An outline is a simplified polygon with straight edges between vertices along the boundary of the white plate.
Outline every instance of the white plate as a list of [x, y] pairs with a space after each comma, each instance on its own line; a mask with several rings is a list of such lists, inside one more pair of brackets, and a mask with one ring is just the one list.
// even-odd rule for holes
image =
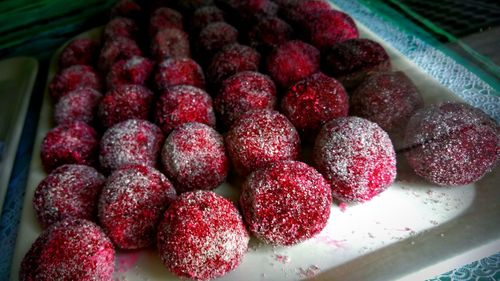
[[0, 212], [1, 212], [15, 158], [16, 153], [27, 111], [38, 68], [38, 63], [36, 59], [29, 57], [16, 57], [0, 61]]
[[[500, 225], [499, 221], [500, 175], [499, 168], [473, 185], [450, 188], [438, 187], [428, 183], [411, 172], [402, 158], [398, 157], [398, 176], [396, 181], [388, 190], [367, 203], [348, 207], [343, 211], [336, 205], [332, 205], [329, 223], [317, 237], [296, 246], [285, 248], [262, 245], [252, 238], [250, 250], [239, 267], [221, 278], [221, 280], [292, 280], [310, 278], [321, 280], [367, 280], [424, 279], [500, 251]], [[21, 222], [13, 263], [11, 280], [17, 279], [20, 262], [32, 243], [42, 230], [35, 218], [31, 202], [34, 190], [45, 175], [42, 168], [39, 156], [40, 143], [50, 126], [52, 111], [47, 92], [44, 101]], [[116, 280], [178, 280], [162, 264], [154, 249], [134, 252], [118, 252], [116, 264]], [[422, 93], [427, 105], [446, 100], [459, 100], [455, 95], [426, 75], [392, 48], [384, 45], [391, 57], [395, 69], [402, 70], [410, 76]], [[238, 198], [240, 187], [226, 183], [215, 190], [234, 200]], [[357, 23], [363, 37], [381, 41], [365, 27]], [[80, 37], [99, 38], [99, 29], [83, 33]], [[48, 82], [55, 73], [58, 52], [52, 61]]]

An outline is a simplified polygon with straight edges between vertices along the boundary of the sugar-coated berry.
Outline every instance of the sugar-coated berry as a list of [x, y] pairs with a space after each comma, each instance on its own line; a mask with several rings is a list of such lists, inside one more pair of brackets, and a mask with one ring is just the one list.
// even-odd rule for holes
[[388, 188], [394, 182], [396, 175], [396, 161], [394, 148], [386, 132], [381, 129], [377, 124], [359, 117], [340, 117], [325, 124], [317, 137], [313, 152], [315, 164], [317, 168], [331, 184], [334, 197], [340, 201], [349, 202], [360, 202], [367, 201]]
[[139, 28], [136, 23], [132, 19], [124, 17], [115, 17], [109, 21], [106, 25], [104, 29], [103, 35], [105, 39], [112, 39], [118, 37], [127, 37], [133, 39], [137, 38], [139, 32]]
[[99, 199], [98, 210], [99, 221], [105, 232], [119, 249], [140, 249], [154, 244], [155, 240], [156, 228], [164, 212], [171, 202], [175, 199], [176, 195], [175, 189], [169, 181], [164, 175], [154, 168], [140, 165], [125, 166], [114, 171], [107, 179]]
[[267, 53], [288, 41], [293, 37], [293, 29], [289, 24], [277, 17], [272, 17], [270, 18], [266, 18], [260, 21], [252, 27], [248, 33], [248, 38], [251, 47], [255, 48], [260, 51]]
[[216, 6], [205, 6], [197, 9], [193, 14], [190, 27], [193, 32], [198, 32], [206, 26], [211, 23], [215, 22], [224, 21], [224, 12]]
[[174, 28], [178, 29], [183, 30], [183, 18], [182, 14], [175, 10], [167, 7], [160, 7], [151, 14], [149, 26], [149, 35], [153, 37], [157, 33], [162, 30], [169, 28]]
[[499, 163], [500, 155], [500, 128], [496, 122], [479, 109], [464, 103], [453, 103], [449, 102], [431, 106], [420, 110], [410, 119], [406, 130], [405, 139], [406, 150], [405, 155], [410, 167], [420, 176], [432, 183], [445, 186], [466, 185], [479, 180]]
[[160, 128], [153, 124], [145, 120], [133, 119], [116, 124], [105, 131], [100, 144], [99, 159], [101, 166], [104, 170], [109, 172], [122, 166], [135, 164], [156, 167], [159, 159], [159, 154], [164, 138]]
[[393, 132], [397, 130], [404, 130], [409, 118], [419, 109], [423, 106], [423, 99], [417, 88], [409, 78], [401, 71], [395, 72], [380, 72], [372, 75], [365, 79], [356, 89], [351, 96], [351, 110], [352, 115], [362, 117], [376, 123], [383, 129], [388, 132]]
[[192, 122], [199, 122], [214, 127], [216, 122], [212, 104], [212, 98], [203, 90], [192, 86], [184, 85], [169, 87], [161, 95], [156, 105], [155, 114], [155, 121], [165, 134], [169, 134], [175, 128], [185, 123]]
[[340, 82], [333, 78], [327, 76], [322, 73], [316, 73], [302, 80], [290, 87], [282, 100], [281, 107], [284, 115], [290, 120], [297, 130], [304, 132], [316, 134], [323, 124], [335, 118], [347, 116], [349, 107], [348, 97], [346, 92]]
[[166, 267], [173, 273], [179, 276], [197, 280], [207, 280], [219, 277], [234, 269], [241, 263], [242, 259], [248, 248], [249, 236], [242, 219], [236, 207], [228, 200], [210, 191], [195, 191], [182, 194], [170, 206], [165, 213], [158, 229], [157, 244], [160, 257]]
[[167, 138], [164, 144], [161, 156], [161, 160], [166, 174], [174, 183], [175, 187], [178, 192], [183, 192], [197, 190], [210, 190], [215, 188], [221, 184], [226, 178], [229, 168], [229, 161], [226, 155], [223, 137], [216, 131], [208, 125], [200, 123], [193, 122], [181, 125], [171, 132]]
[[241, 116], [233, 125], [226, 136], [226, 147], [235, 169], [241, 175], [246, 176], [251, 172], [275, 162], [282, 160], [293, 160], [298, 157], [300, 148], [300, 141], [299, 136], [296, 130], [287, 118], [276, 111], [262, 109], [249, 111]]
[[331, 47], [335, 44], [347, 40], [360, 37], [359, 36], [358, 30], [353, 19], [348, 15], [340, 11], [334, 10], [326, 10], [317, 14], [306, 23], [306, 28], [309, 34], [311, 44], [321, 50]]
[[19, 280], [24, 281], [36, 281], [71, 280], [92, 281], [96, 280], [109, 281], [113, 280], [115, 253], [111, 242], [101, 229], [100, 227], [89, 221], [80, 219], [67, 219], [54, 224], [43, 232], [36, 240], [23, 258], [19, 275]]
[[151, 111], [153, 103], [153, 94], [150, 90], [143, 86], [139, 85], [124, 84], [112, 88], [102, 99], [98, 107], [98, 114], [101, 124], [106, 128], [110, 127], [113, 125], [129, 119], [142, 119], [147, 120]]
[[96, 164], [96, 159], [99, 141], [96, 131], [90, 126], [84, 122], [76, 121], [74, 122], [60, 125], [50, 130], [43, 139], [41, 146], [41, 156], [42, 164], [46, 171], [49, 172], [59, 166], [66, 164], [80, 164], [92, 166]]
[[238, 42], [238, 30], [229, 24], [225, 22], [220, 21], [218, 22], [210, 23], [201, 30], [198, 36], [197, 41], [197, 49], [198, 55], [201, 59], [205, 58], [209, 58], [219, 51], [225, 46]]
[[130, 38], [126, 37], [114, 37], [116, 38], [106, 40], [100, 52], [98, 64], [98, 67], [102, 72], [107, 73], [114, 63], [120, 60], [126, 60], [134, 56], [142, 56], [142, 51], [134, 40]]
[[98, 51], [98, 43], [92, 39], [82, 38], [78, 38], [70, 42], [62, 51], [59, 58], [59, 68], [62, 69], [69, 67], [73, 65], [84, 65], [93, 66], [96, 62]]
[[266, 63], [267, 70], [278, 86], [285, 89], [297, 82], [319, 71], [320, 61], [320, 53], [315, 47], [302, 41], [295, 40], [284, 43], [274, 50], [268, 57]]
[[157, 68], [154, 77], [156, 87], [159, 91], [163, 91], [170, 87], [180, 85], [189, 85], [203, 89], [205, 88], [205, 77], [201, 66], [195, 61], [189, 58], [174, 58], [172, 59], [168, 59], [160, 63]]
[[159, 31], [155, 35], [152, 40], [151, 51], [153, 57], [158, 61], [162, 61], [166, 59], [173, 58], [181, 58], [190, 57], [191, 55], [189, 40], [189, 35], [182, 30], [175, 28], [166, 28]]
[[131, 58], [124, 60], [120, 60], [113, 64], [111, 68], [106, 77], [108, 91], [114, 87], [126, 84], [130, 84], [145, 85], [147, 82], [153, 70], [154, 64], [150, 59], [144, 57], [138, 56], [132, 56]]
[[275, 245], [293, 245], [310, 238], [321, 231], [326, 226], [330, 213], [330, 207], [332, 199], [330, 186], [320, 173], [313, 168], [304, 163], [296, 161], [280, 161], [250, 174], [243, 185], [240, 200], [243, 215], [251, 233], [264, 242]]
[[214, 106], [215, 110], [223, 124], [228, 128], [243, 114], [249, 110], [258, 109], [274, 109], [276, 102], [276, 88], [274, 83], [268, 76], [252, 71], [245, 71], [236, 74], [223, 81], [221, 88], [214, 101]]
[[92, 67], [85, 65], [73, 65], [69, 67], [64, 69], [54, 76], [54, 77], [49, 85], [49, 91], [52, 98], [54, 102], [58, 101], [61, 97], [76, 89], [87, 88], [96, 89], [94, 90], [100, 91], [102, 87], [102, 82], [100, 78], [97, 74]]
[[59, 125], [67, 123], [71, 123], [77, 121], [81, 121], [90, 124], [94, 124], [97, 107], [102, 97], [102, 93], [90, 88], [81, 88], [70, 92], [60, 98], [58, 102], [55, 104], [54, 113], [54, 117], [55, 123]]
[[301, 28], [308, 24], [306, 23], [318, 14], [318, 13], [332, 9], [328, 1], [324, 0], [306, 0], [304, 1], [289, 1], [293, 3], [284, 3], [281, 13], [285, 19], [286, 19], [291, 23]]

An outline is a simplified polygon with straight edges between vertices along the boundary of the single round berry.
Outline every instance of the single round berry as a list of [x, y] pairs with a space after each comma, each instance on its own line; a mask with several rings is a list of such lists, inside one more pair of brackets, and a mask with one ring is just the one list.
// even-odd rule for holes
[[70, 92], [59, 99], [55, 106], [54, 113], [54, 117], [55, 123], [59, 125], [79, 121], [89, 124], [94, 124], [94, 117], [96, 113], [98, 105], [102, 97], [102, 93], [90, 88], [82, 88]]
[[204, 124], [193, 122], [181, 125], [171, 132], [164, 144], [161, 156], [163, 166], [168, 177], [173, 180], [175, 187], [178, 192], [183, 192], [197, 190], [210, 190], [215, 188], [221, 184], [225, 179], [227, 175], [229, 167], [229, 163], [225, 151], [223, 137], [212, 128]]
[[159, 91], [165, 90], [169, 87], [180, 85], [189, 85], [203, 89], [205, 88], [205, 77], [201, 66], [193, 60], [189, 58], [179, 58], [175, 59], [168, 59], [159, 64], [154, 77], [156, 86]]
[[276, 88], [273, 81], [267, 76], [257, 72], [246, 71], [235, 74], [223, 82], [220, 90], [214, 101], [214, 107], [223, 124], [228, 128], [243, 114], [248, 111], [255, 109], [274, 109], [276, 102]]
[[215, 22], [224, 21], [224, 12], [215, 6], [205, 6], [197, 9], [194, 13], [192, 17], [190, 26], [193, 32], [197, 32], [201, 30], [209, 24]]
[[297, 82], [319, 71], [320, 57], [319, 51], [313, 46], [301, 41], [290, 41], [283, 44], [273, 51], [269, 56], [267, 60], [267, 70], [275, 82], [281, 87], [285, 89]]
[[293, 29], [289, 24], [277, 17], [273, 17], [271, 18], [267, 18], [260, 21], [255, 25], [251, 29], [248, 34], [248, 38], [251, 47], [255, 48], [260, 51], [267, 53], [277, 47], [292, 39], [293, 35]]
[[85, 65], [74, 65], [64, 69], [56, 75], [54, 77], [51, 82], [49, 86], [49, 91], [53, 101], [57, 101], [63, 96], [74, 90], [85, 88], [89, 88], [94, 89], [98, 91], [102, 88], [102, 84], [101, 80], [92, 67]]
[[304, 1], [292, 1], [293, 3], [289, 3], [284, 5], [284, 7], [280, 13], [291, 23], [297, 26], [302, 27], [306, 26], [308, 21], [315, 17], [319, 13], [325, 11], [331, 10], [332, 8], [329, 3], [325, 0], [306, 0]]
[[297, 130], [308, 133], [316, 134], [324, 123], [336, 118], [347, 116], [349, 106], [347, 94], [342, 85], [336, 80], [321, 73], [316, 73], [300, 81], [291, 87], [289, 89], [282, 100], [281, 107], [284, 115], [290, 120]]
[[179, 276], [197, 280], [207, 280], [216, 278], [234, 269], [241, 263], [242, 259], [248, 248], [249, 237], [242, 219], [236, 207], [228, 200], [210, 191], [195, 191], [182, 194], [170, 206], [165, 213], [158, 228], [157, 243], [159, 254], [165, 266], [173, 273]]
[[67, 68], [74, 65], [84, 65], [93, 66], [96, 61], [97, 56], [99, 47], [97, 42], [91, 39], [83, 38], [79, 38], [72, 41], [63, 49], [59, 58], [59, 68], [62, 69]]
[[157, 103], [155, 113], [155, 121], [165, 134], [169, 134], [173, 129], [185, 123], [192, 122], [197, 122], [206, 124], [212, 127], [215, 127], [215, 117], [212, 105], [212, 99], [206, 92], [201, 89], [192, 86], [184, 85], [171, 87], [166, 89], [160, 97]]
[[98, 115], [102, 125], [107, 128], [113, 125], [129, 119], [142, 119], [147, 120], [151, 111], [153, 103], [153, 93], [145, 87], [140, 85], [135, 85], [125, 84], [112, 88], [102, 99], [98, 108]]
[[113, 172], [106, 181], [99, 199], [98, 211], [99, 221], [104, 230], [116, 246], [122, 249], [140, 249], [154, 244], [155, 240], [156, 227], [161, 219], [162, 215], [171, 202], [175, 199], [176, 195], [175, 189], [166, 177], [156, 169], [150, 167], [139, 165], [132, 165], [123, 167]]
[[158, 162], [159, 154], [164, 138], [160, 128], [153, 124], [145, 120], [133, 119], [128, 120], [117, 124], [106, 130], [101, 140], [99, 158], [101, 166], [104, 170], [109, 171], [119, 168], [124, 165], [130, 165], [135, 164], [156, 167]]
[[359, 85], [366, 77], [375, 72], [390, 70], [391, 66], [390, 59], [384, 48], [378, 43], [368, 39], [360, 38], [347, 40], [336, 44], [331, 47], [326, 49], [322, 62], [322, 67], [326, 73], [335, 77], [348, 89], [353, 89]]
[[225, 47], [214, 56], [208, 68], [207, 73], [208, 80], [211, 81], [214, 88], [218, 88], [223, 80], [239, 72], [246, 71], [257, 71], [259, 68], [261, 56], [257, 51], [250, 47], [238, 44], [232, 44]]
[[113, 39], [119, 37], [125, 37], [133, 39], [137, 38], [139, 31], [139, 29], [137, 25], [132, 19], [124, 17], [115, 17], [109, 21], [106, 25], [104, 29], [104, 38], [105, 40], [109, 39]]
[[60, 125], [50, 130], [44, 138], [41, 147], [41, 156], [42, 164], [46, 171], [49, 172], [59, 166], [66, 164], [80, 164], [92, 166], [96, 164], [96, 155], [99, 142], [97, 133], [92, 127], [85, 123], [78, 121]]
[[278, 5], [270, 0], [250, 0], [246, 1], [237, 1], [237, 5], [235, 7], [238, 14], [240, 25], [246, 26], [250, 26], [260, 20], [267, 18], [276, 16], [278, 11]]
[[354, 21], [350, 16], [340, 11], [334, 10], [326, 10], [317, 14], [306, 23], [306, 28], [310, 36], [311, 43], [320, 50], [324, 50], [333, 46], [334, 44], [359, 37], [358, 31]]
[[183, 19], [182, 14], [177, 11], [166, 7], [162, 7], [155, 10], [152, 14], [150, 19], [149, 32], [150, 36], [153, 36], [160, 31], [165, 29], [174, 28], [178, 29], [183, 30]]
[[219, 51], [225, 46], [238, 42], [238, 30], [232, 26], [225, 22], [220, 21], [209, 24], [201, 30], [197, 39], [197, 46], [198, 56], [201, 58], [209, 58]]
[[19, 275], [19, 280], [24, 281], [28, 281], [79, 280], [83, 281], [104, 280], [112, 280], [114, 270], [115, 254], [112, 243], [110, 241], [99, 227], [90, 221], [79, 219], [67, 219], [54, 224], [43, 232], [36, 240], [23, 258]]
[[97, 200], [105, 181], [105, 177], [92, 167], [83, 165], [68, 164], [59, 167], [54, 170], [40, 182], [35, 191], [33, 199], [33, 206], [38, 220], [44, 228], [45, 227], [67, 218], [95, 220], [97, 207]]
[[152, 41], [151, 52], [154, 58], [158, 61], [162, 61], [169, 58], [182, 58], [191, 56], [189, 40], [188, 34], [181, 30], [176, 28], [167, 28], [161, 30], [157, 32]]
[[365, 79], [356, 89], [351, 97], [351, 105], [352, 115], [362, 117], [376, 123], [383, 129], [388, 132], [393, 132], [397, 130], [404, 130], [407, 123], [410, 118], [419, 108], [423, 107], [423, 100], [421, 94], [411, 80], [402, 72], [399, 71], [397, 72], [382, 72], [374, 74]]
[[299, 156], [300, 140], [297, 131], [286, 117], [275, 111], [271, 110], [253, 110], [244, 114], [235, 122], [226, 136], [226, 147], [235, 169], [238, 173], [244, 176], [255, 170], [262, 168], [274, 162], [282, 160], [294, 160]]
[[243, 185], [240, 200], [243, 215], [251, 233], [264, 242], [275, 245], [293, 245], [310, 238], [321, 231], [325, 227], [330, 214], [331, 197], [331, 189], [328, 183], [318, 171], [302, 162], [292, 161], [280, 161], [250, 174]]
[[443, 103], [420, 110], [411, 118], [406, 129], [405, 144], [407, 148], [405, 155], [411, 168], [420, 176], [435, 184], [449, 186], [470, 184], [480, 179], [497, 165], [500, 155], [500, 128], [496, 122], [480, 110], [463, 103]]
[[120, 60], [126, 60], [134, 56], [142, 56], [142, 52], [135, 41], [127, 37], [117, 37], [112, 39], [106, 40], [101, 50], [99, 58], [98, 67], [102, 72], [107, 73], [111, 67], [114, 63]]
[[394, 182], [396, 175], [396, 161], [394, 148], [386, 132], [381, 129], [377, 124], [358, 117], [341, 117], [333, 120], [325, 124], [321, 130], [316, 140], [313, 152], [316, 166], [332, 186], [333, 196], [340, 201], [351, 202], [360, 202], [367, 201], [383, 191]]
[[107, 83], [107, 88], [110, 89], [114, 88], [114, 87], [126, 84], [130, 84], [145, 85], [153, 70], [154, 64], [150, 59], [139, 56], [134, 56], [130, 58], [125, 60], [120, 60], [113, 64], [110, 70], [107, 75], [106, 79]]

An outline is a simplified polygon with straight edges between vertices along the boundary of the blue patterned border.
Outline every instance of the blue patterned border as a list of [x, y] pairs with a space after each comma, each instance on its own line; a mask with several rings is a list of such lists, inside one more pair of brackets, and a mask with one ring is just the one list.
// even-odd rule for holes
[[348, 0], [336, 0], [331, 2], [339, 7], [358, 21], [367, 26], [387, 43], [399, 51], [412, 62], [421, 68], [423, 72], [428, 74], [433, 77], [441, 84], [463, 99], [468, 103], [481, 109], [498, 122], [500, 122], [500, 94], [492, 87], [462, 65], [439, 50], [430, 45], [414, 35], [405, 32], [399, 27], [385, 20], [380, 16], [356, 1]]
[[469, 264], [461, 268], [450, 271], [434, 278], [427, 280], [430, 281], [470, 281], [474, 280], [479, 281], [495, 281], [500, 280], [500, 253]]

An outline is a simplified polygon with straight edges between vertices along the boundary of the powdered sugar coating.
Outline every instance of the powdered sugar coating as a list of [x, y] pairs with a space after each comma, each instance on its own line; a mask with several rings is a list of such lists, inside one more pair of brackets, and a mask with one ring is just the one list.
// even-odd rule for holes
[[95, 62], [97, 57], [98, 47], [98, 43], [92, 39], [82, 38], [78, 38], [70, 42], [63, 50], [60, 55], [59, 60], [59, 68], [62, 69], [67, 68], [73, 65], [84, 65], [93, 66]]
[[249, 175], [242, 188], [240, 203], [243, 215], [251, 233], [264, 242], [276, 245], [293, 245], [310, 238], [321, 231], [325, 227], [330, 214], [331, 196], [331, 188], [322, 175], [313, 168], [301, 162], [293, 161], [282, 161], [274, 163], [267, 167], [256, 171]]
[[191, 55], [189, 40], [189, 35], [180, 29], [176, 28], [165, 28], [158, 31], [152, 40], [151, 47], [151, 53], [154, 58], [158, 61], [162, 61], [169, 58], [179, 58], [190, 57]]
[[213, 127], [215, 126], [215, 117], [212, 105], [212, 99], [206, 92], [201, 89], [191, 86], [183, 85], [167, 88], [161, 95], [157, 103], [155, 113], [155, 121], [165, 134], [169, 134], [172, 130], [181, 125], [188, 122], [197, 122], [206, 124]]
[[124, 60], [120, 60], [113, 64], [106, 78], [108, 90], [114, 87], [125, 84], [130, 84], [145, 85], [153, 70], [154, 64], [150, 59], [139, 56], [132, 56], [131, 58]]
[[154, 244], [156, 231], [156, 227], [160, 220], [162, 215], [171, 202], [175, 199], [176, 195], [174, 187], [164, 175], [154, 168], [140, 165], [126, 166], [114, 171], [107, 179], [99, 199], [98, 214], [100, 223], [106, 233], [117, 247], [124, 249], [140, 249]]
[[274, 162], [282, 160], [293, 160], [298, 157], [300, 148], [300, 141], [299, 136], [296, 130], [287, 118], [276, 111], [260, 109], [262, 110], [253, 110], [244, 114], [235, 122], [226, 136], [226, 147], [235, 169], [238, 173], [244, 176], [257, 169], [262, 168]]
[[98, 115], [102, 125], [107, 128], [113, 125], [129, 119], [142, 119], [147, 120], [153, 105], [153, 93], [145, 87], [140, 85], [123, 84], [115, 87], [106, 94], [101, 101], [98, 108]]
[[179, 196], [166, 211], [158, 229], [157, 242], [159, 254], [165, 266], [176, 275], [196, 280], [207, 280], [219, 277], [236, 268], [240, 263], [248, 247], [249, 237], [239, 212], [230, 201], [210, 191], [196, 191], [185, 193]]
[[352, 114], [369, 120], [376, 123], [383, 129], [388, 132], [392, 132], [396, 130], [404, 130], [409, 119], [419, 108], [423, 107], [423, 99], [417, 88], [409, 78], [403, 72], [400, 71], [396, 72], [380, 72], [372, 75], [365, 79], [356, 89], [351, 96], [351, 104]]
[[98, 66], [101, 71], [105, 73], [108, 72], [112, 65], [116, 62], [120, 60], [125, 60], [130, 58], [134, 56], [142, 56], [142, 52], [135, 41], [127, 37], [116, 37], [111, 39], [106, 40], [100, 52]]
[[149, 34], [152, 38], [158, 32], [165, 29], [170, 28], [174, 28], [182, 30], [183, 28], [183, 18], [182, 14], [175, 10], [167, 7], [160, 7], [154, 11], [151, 15], [149, 25]]
[[115, 17], [109, 21], [106, 25], [104, 29], [103, 35], [105, 40], [108, 39], [112, 39], [118, 37], [127, 37], [132, 39], [136, 39], [138, 35], [139, 29], [136, 23], [132, 19], [124, 17]]
[[79, 164], [92, 166], [96, 164], [97, 151], [99, 142], [97, 133], [92, 127], [85, 123], [78, 121], [74, 121], [76, 122], [60, 125], [50, 130], [44, 138], [41, 145], [41, 156], [42, 164], [46, 171], [49, 172], [59, 166], [66, 164]]
[[73, 65], [69, 67], [64, 69], [56, 75], [53, 78], [49, 86], [49, 90], [50, 94], [54, 101], [56, 101], [63, 96], [74, 90], [84, 88], [89, 88], [94, 89], [98, 91], [102, 88], [102, 84], [101, 80], [93, 68], [87, 65]]
[[173, 130], [167, 138], [164, 144], [161, 156], [163, 166], [168, 177], [173, 180], [175, 187], [178, 192], [183, 192], [197, 190], [210, 190], [215, 188], [221, 184], [226, 178], [229, 168], [229, 161], [226, 155], [223, 138], [217, 131], [205, 124], [193, 122], [184, 124]]
[[67, 219], [54, 224], [43, 232], [37, 239], [23, 258], [19, 275], [19, 280], [24, 281], [51, 281], [55, 280], [108, 281], [113, 280], [115, 253], [112, 244], [100, 228], [90, 221], [79, 219]]
[[307, 0], [303, 1], [289, 1], [290, 3], [283, 3], [282, 7], [282, 13], [283, 17], [293, 24], [302, 27], [311, 19], [317, 14], [323, 11], [331, 10], [332, 9], [328, 1], [324, 0]]
[[440, 185], [465, 185], [477, 181], [496, 166], [500, 157], [500, 128], [497, 123], [480, 110], [464, 103], [443, 103], [419, 110], [410, 120], [407, 127], [405, 138], [406, 151], [405, 156], [413, 170], [420, 176], [433, 183]]
[[102, 97], [102, 93], [90, 88], [82, 88], [70, 92], [59, 99], [54, 108], [54, 120], [57, 125], [79, 121], [89, 124], [93, 124], [97, 108], [98, 105]]
[[285, 89], [297, 82], [319, 71], [320, 61], [320, 53], [314, 46], [298, 40], [293, 40], [283, 44], [277, 48], [268, 56], [266, 64], [268, 72], [275, 82], [281, 87]]
[[209, 24], [201, 30], [197, 39], [197, 48], [198, 54], [200, 58], [209, 58], [219, 51], [225, 46], [235, 43], [237, 43], [238, 37], [238, 30], [229, 24], [222, 21]]
[[239, 72], [246, 71], [257, 71], [259, 68], [261, 56], [257, 51], [250, 47], [238, 44], [234, 44], [226, 46], [214, 56], [207, 70], [207, 78], [216, 90], [219, 87], [223, 80]]
[[33, 205], [38, 221], [45, 227], [67, 218], [84, 219], [94, 221], [96, 217], [97, 203], [98, 196], [106, 178], [93, 167], [82, 165], [62, 165], [54, 170], [40, 182], [35, 191], [33, 199]]
[[383, 191], [394, 182], [396, 175], [396, 161], [394, 148], [386, 132], [381, 129], [377, 124], [358, 117], [341, 117], [333, 120], [325, 124], [321, 130], [316, 140], [313, 152], [316, 167], [325, 177], [332, 187], [334, 197], [341, 201], [348, 202], [360, 202], [367, 201]]
[[331, 9], [332, 10], [326, 10], [316, 14], [306, 22], [306, 29], [310, 36], [310, 43], [321, 50], [327, 49], [337, 43], [347, 40], [357, 38], [360, 36], [354, 21], [350, 16], [343, 12]]
[[180, 85], [189, 85], [203, 89], [205, 88], [205, 77], [201, 66], [195, 61], [189, 58], [175, 58], [171, 59], [168, 59], [159, 64], [154, 77], [157, 89], [161, 91], [166, 90], [168, 87]]
[[111, 171], [125, 165], [139, 164], [147, 166], [156, 167], [158, 161], [160, 149], [164, 139], [161, 129], [155, 125], [145, 120], [133, 119], [116, 124], [106, 130], [101, 140], [99, 156], [100, 163], [102, 168], [107, 171]]
[[236, 74], [223, 81], [221, 88], [214, 101], [214, 107], [218, 116], [223, 123], [228, 128], [243, 114], [248, 111], [254, 109], [274, 109], [276, 102], [276, 88], [274, 82], [267, 76], [257, 72], [245, 71]]
[[349, 106], [347, 94], [340, 82], [321, 73], [316, 73], [302, 80], [290, 87], [282, 100], [281, 107], [284, 115], [288, 117], [297, 130], [304, 132], [316, 134], [324, 123], [336, 118], [347, 116]]

